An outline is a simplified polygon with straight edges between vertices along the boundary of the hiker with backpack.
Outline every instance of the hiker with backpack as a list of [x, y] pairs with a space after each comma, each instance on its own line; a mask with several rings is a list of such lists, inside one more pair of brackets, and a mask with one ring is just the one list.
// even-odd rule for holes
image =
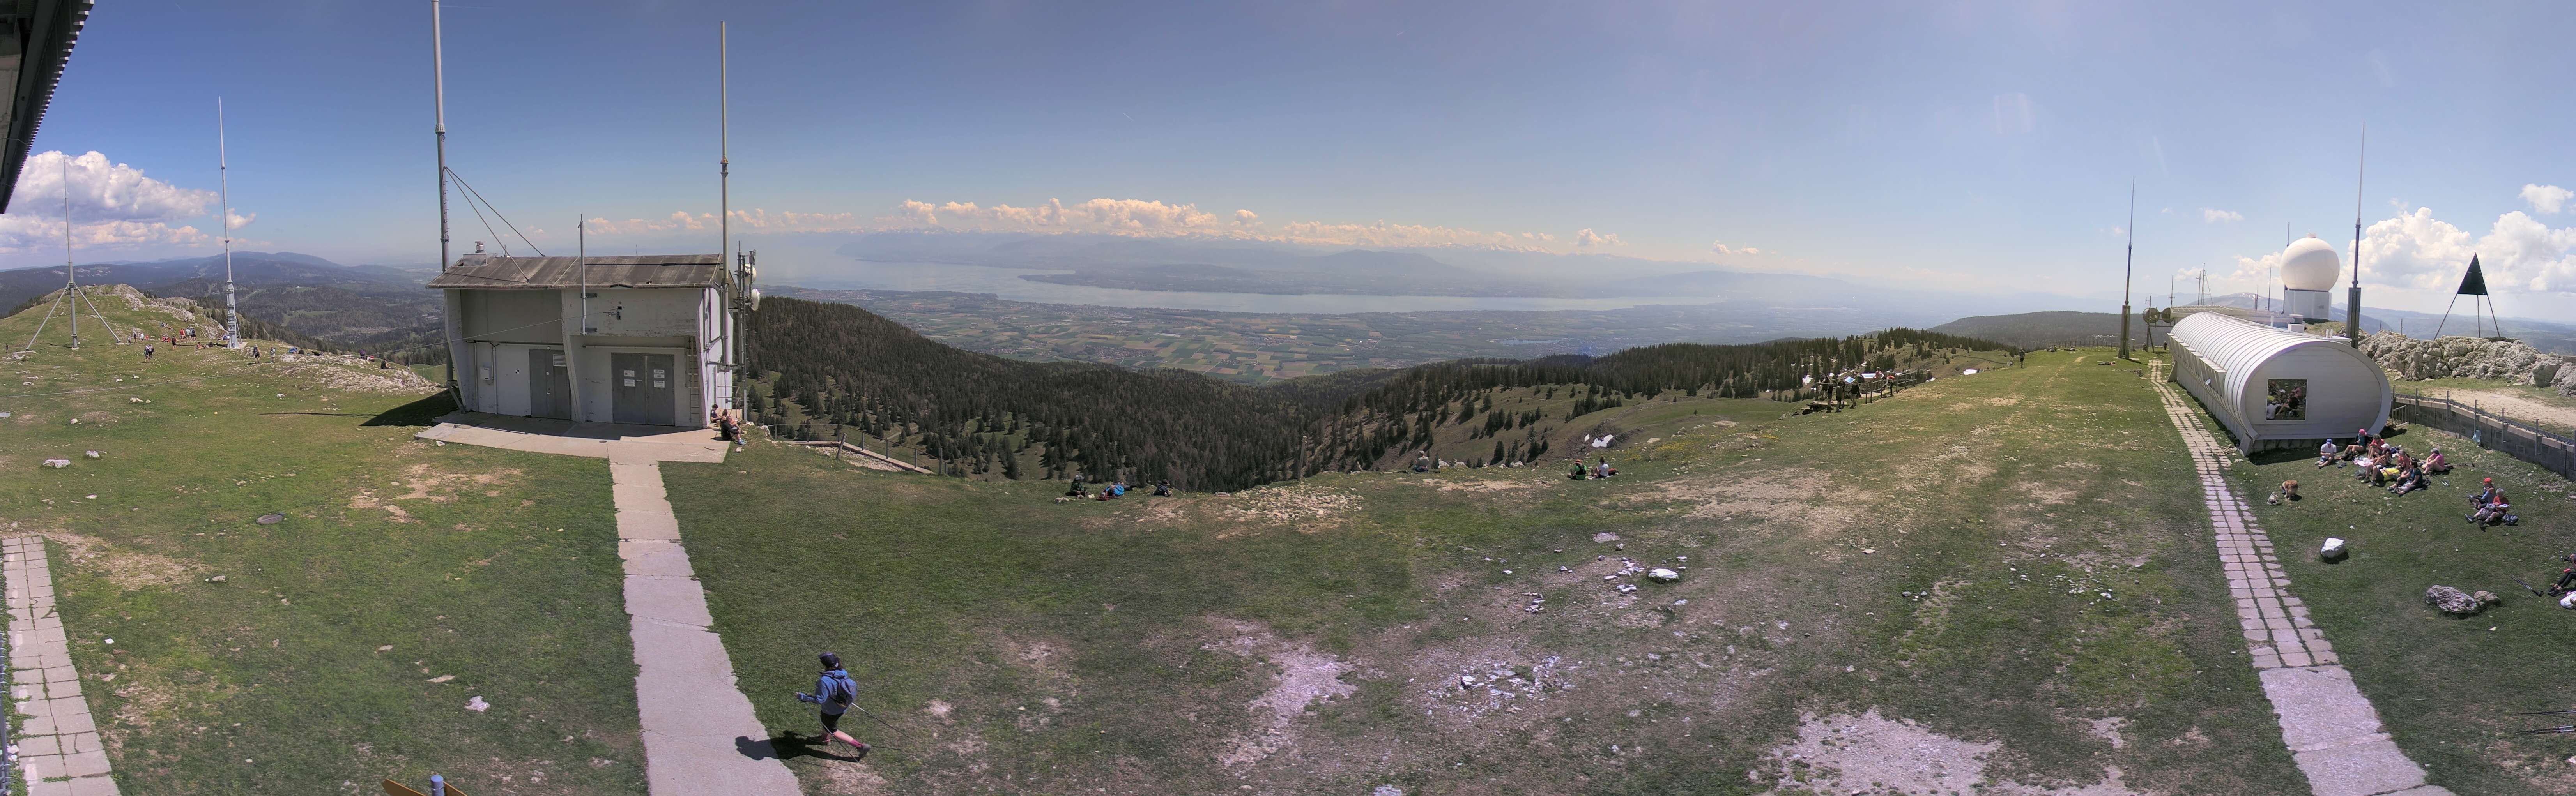
[[818, 678], [815, 694], [799, 692], [794, 695], [799, 701], [820, 705], [820, 720], [824, 730], [824, 743], [827, 749], [832, 741], [837, 740], [849, 744], [857, 750], [857, 759], [863, 760], [872, 747], [837, 728], [840, 718], [854, 705], [856, 697], [856, 683], [844, 668], [835, 653], [825, 652], [818, 656], [824, 670]]

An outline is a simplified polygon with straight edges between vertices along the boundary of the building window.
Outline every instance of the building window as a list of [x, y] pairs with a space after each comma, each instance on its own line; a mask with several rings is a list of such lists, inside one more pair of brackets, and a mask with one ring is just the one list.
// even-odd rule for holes
[[2267, 419], [2279, 421], [2304, 420], [2307, 379], [2273, 379], [2268, 381], [2267, 392]]

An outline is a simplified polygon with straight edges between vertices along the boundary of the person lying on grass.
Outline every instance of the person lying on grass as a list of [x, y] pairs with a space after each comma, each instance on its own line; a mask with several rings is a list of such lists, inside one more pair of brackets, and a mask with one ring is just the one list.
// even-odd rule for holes
[[872, 747], [837, 728], [840, 718], [855, 704], [855, 683], [834, 652], [823, 652], [818, 657], [824, 669], [818, 678], [815, 694], [800, 692], [794, 694], [799, 701], [820, 705], [819, 717], [823, 728], [824, 745], [828, 752], [831, 742], [838, 741], [846, 743], [856, 749], [857, 759], [863, 760]]

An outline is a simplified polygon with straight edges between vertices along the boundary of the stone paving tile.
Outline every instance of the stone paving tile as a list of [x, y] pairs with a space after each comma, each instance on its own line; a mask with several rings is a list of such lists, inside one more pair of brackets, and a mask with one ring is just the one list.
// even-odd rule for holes
[[15, 710], [28, 716], [12, 739], [19, 747], [29, 796], [115, 796], [119, 791], [67, 652], [68, 642], [59, 617], [53, 610], [53, 591], [42, 537], [13, 537], [0, 543], [0, 576], [5, 576], [10, 629], [9, 663], [13, 682], [8, 692]]
[[2269, 539], [2225, 479], [2233, 451], [2212, 434], [2181, 396], [2161, 376], [2161, 367], [2149, 377], [2183, 439], [2203, 487], [2204, 502], [2249, 654], [2282, 727], [2284, 742], [2316, 796], [2451, 796], [2445, 788], [2426, 784], [2426, 772], [2390, 741], [2372, 704], [2358, 689], [2298, 599], [2284, 591], [2290, 583]]

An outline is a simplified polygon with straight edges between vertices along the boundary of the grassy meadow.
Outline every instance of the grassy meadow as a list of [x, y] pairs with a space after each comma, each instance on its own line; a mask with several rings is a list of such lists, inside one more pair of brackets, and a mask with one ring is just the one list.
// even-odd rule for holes
[[[1061, 485], [975, 482], [859, 470], [803, 450], [758, 444], [724, 464], [667, 464], [664, 478], [743, 684], [813, 793], [1118, 792], [1354, 793], [1394, 784], [1409, 793], [1847, 793], [1872, 787], [1962, 790], [1975, 781], [2109, 793], [2271, 794], [2304, 790], [2244, 653], [2179, 441], [2135, 367], [2103, 367], [2094, 353], [2032, 355], [2028, 365], [1942, 380], [1849, 412], [1788, 417], [1712, 401], [1695, 417], [1676, 404], [1611, 453], [1623, 472], [1611, 481], [1567, 481], [1561, 465], [1328, 476], [1230, 494], [1057, 504]], [[811, 686], [814, 652], [839, 651], [858, 674], [871, 712], [844, 724], [886, 748], [857, 765], [798, 741], [815, 719], [787, 693]], [[1626, 556], [1640, 566], [1688, 567], [1679, 583], [1612, 588]]]
[[[605, 463], [419, 442], [409, 438], [439, 409], [418, 390], [367, 391], [373, 368], [262, 360], [216, 349], [163, 349], [147, 360], [140, 344], [116, 346], [90, 321], [75, 352], [57, 316], [31, 353], [1, 361], [0, 529], [48, 536], [59, 604], [87, 697], [124, 793], [375, 793], [385, 777], [421, 783], [437, 772], [478, 794], [642, 793], [642, 761]], [[98, 301], [112, 322], [156, 333], [189, 320], [102, 294]], [[0, 343], [24, 346], [43, 313], [0, 319]], [[477, 695], [492, 707], [477, 713], [466, 706]], [[68, 468], [42, 467], [48, 458], [69, 458]]]

